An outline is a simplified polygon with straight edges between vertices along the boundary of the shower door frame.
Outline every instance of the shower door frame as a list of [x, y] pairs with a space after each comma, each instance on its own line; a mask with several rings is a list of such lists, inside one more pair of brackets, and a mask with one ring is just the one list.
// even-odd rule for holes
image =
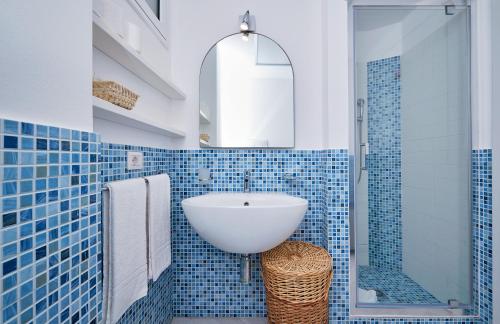
[[[469, 120], [467, 132], [469, 153], [468, 166], [469, 215], [471, 226], [470, 236], [471, 240], [471, 256], [470, 267], [473, 268], [473, 247], [472, 180], [471, 158], [473, 149], [472, 140], [472, 132], [473, 110], [478, 104], [478, 89], [472, 86], [472, 81], [477, 79], [478, 72], [472, 62], [476, 60], [479, 52], [483, 50], [474, 37], [477, 33], [478, 25], [477, 13], [478, 9], [478, 0], [348, 0], [349, 76], [349, 104], [351, 129], [349, 133], [350, 139], [351, 153], [354, 157], [353, 170], [350, 178], [352, 182], [353, 196], [353, 201], [351, 205], [350, 215], [353, 219], [354, 228], [351, 232], [356, 238], [357, 220], [356, 190], [357, 186], [356, 180], [360, 171], [358, 167], [361, 162], [357, 139], [358, 135], [357, 108], [357, 83], [355, 37], [354, 28], [355, 24], [354, 13], [356, 7], [375, 8], [394, 7], [422, 9], [429, 8], [441, 8], [447, 5], [467, 6], [469, 15], [468, 26], [468, 55], [469, 63], [468, 70], [469, 80], [468, 84], [469, 90]], [[444, 318], [478, 318], [479, 314], [469, 315], [457, 314], [454, 309], [445, 304], [379, 304], [359, 303], [357, 294], [358, 290], [357, 251], [358, 240], [354, 239], [354, 255], [354, 270], [351, 265], [350, 273], [354, 273], [354, 276], [350, 276], [350, 280], [354, 280], [354, 285], [350, 283], [350, 315], [356, 317], [387, 317], [420, 316]], [[480, 298], [480, 296], [474, 296], [474, 291], [478, 291], [478, 283], [471, 278], [470, 283], [471, 304], [460, 309], [472, 310], [474, 298]], [[365, 118], [368, 112], [366, 100], [365, 111]], [[476, 277], [478, 282], [481, 275], [477, 272]]]

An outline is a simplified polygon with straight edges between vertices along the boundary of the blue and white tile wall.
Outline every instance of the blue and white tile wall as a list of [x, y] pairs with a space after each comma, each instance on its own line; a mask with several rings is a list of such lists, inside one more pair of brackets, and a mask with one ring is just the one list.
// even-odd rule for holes
[[481, 150], [474, 150], [472, 154], [472, 191], [473, 243], [473, 291], [474, 311], [480, 314], [483, 323], [491, 323], [492, 319], [492, 308], [493, 304], [492, 295], [492, 251], [493, 245], [492, 228], [493, 224], [492, 215], [492, 149], [483, 149]]
[[[172, 155], [170, 151], [164, 149], [117, 144], [102, 143], [102, 148], [100, 161], [102, 166], [101, 180], [103, 186], [108, 182], [148, 176], [167, 172], [172, 162]], [[172, 267], [168, 267], [154, 283], [151, 280], [148, 285], [148, 295], [132, 305], [122, 317], [119, 322], [120, 324], [133, 323], [166, 323], [172, 319], [173, 274]], [[144, 159], [144, 168], [140, 170], [127, 170], [127, 151], [138, 152], [142, 152]]]
[[333, 259], [333, 269], [334, 273], [329, 296], [329, 315], [331, 323], [340, 323], [348, 321], [349, 307], [349, 260], [350, 256], [349, 239], [349, 156], [347, 150], [326, 150], [322, 152], [322, 163], [324, 176], [323, 197], [324, 240], [323, 247], [327, 249]]
[[[252, 191], [271, 191], [284, 192], [308, 199], [309, 205], [304, 221], [294, 235], [292, 239], [300, 239], [319, 245], [323, 244], [322, 179], [321, 151], [269, 150], [182, 150], [174, 152], [174, 161], [171, 173], [174, 188], [173, 207], [173, 236], [175, 283], [174, 306], [175, 316], [248, 317], [265, 315], [265, 294], [260, 272], [259, 255], [252, 255], [252, 282], [243, 286], [239, 281], [239, 256], [218, 250], [202, 239], [194, 232], [183, 213], [180, 202], [185, 198], [213, 191], [243, 191], [243, 172], [249, 168], [252, 172], [250, 185]], [[214, 180], [207, 186], [200, 185], [197, 178], [198, 168], [210, 168]], [[287, 180], [284, 173], [290, 173], [296, 176], [296, 180]]]
[[101, 278], [99, 264], [100, 245], [99, 216], [100, 184], [98, 156], [100, 148], [99, 139], [96, 134], [8, 120], [0, 120], [2, 198], [0, 204], [2, 214], [1, 239], [1, 323], [97, 323], [100, 315]]
[[368, 207], [369, 213], [368, 217], [369, 235], [369, 265], [386, 268], [397, 271], [402, 271], [401, 193], [401, 122], [400, 109], [401, 103], [400, 56], [370, 62], [367, 64], [368, 78], [368, 133], [369, 153], [367, 161], [368, 167]]
[[[473, 232], [473, 308], [470, 313], [475, 316], [467, 317], [443, 318], [411, 318], [401, 319], [365, 318], [357, 320], [355, 319], [348, 320], [347, 313], [343, 313], [344, 317], [339, 316], [339, 323], [347, 322], [352, 323], [388, 323], [406, 323], [429, 324], [461, 324], [470, 323], [493, 324], [492, 311], [493, 302], [492, 297], [492, 194], [492, 151], [489, 149], [475, 150], [472, 153], [472, 176], [473, 206], [472, 210]], [[330, 323], [337, 323], [334, 317], [330, 316]]]
[[[172, 179], [172, 205], [173, 265], [159, 280], [150, 286], [150, 293], [131, 307], [122, 319], [121, 323], [169, 322], [172, 316], [265, 316], [265, 295], [260, 275], [258, 257], [254, 256], [253, 280], [250, 285], [239, 285], [238, 256], [224, 253], [210, 246], [195, 234], [184, 217], [180, 205], [183, 198], [212, 191], [241, 191], [243, 170], [253, 169], [252, 191], [280, 191], [307, 198], [310, 204], [305, 220], [293, 237], [324, 246], [333, 255], [335, 272], [330, 297], [330, 323], [491, 323], [491, 244], [491, 150], [475, 151], [473, 161], [474, 209], [474, 263], [477, 269], [474, 313], [480, 314], [481, 319], [349, 319], [349, 158], [346, 150], [303, 151], [289, 150], [168, 150], [112, 144], [100, 144], [95, 134], [1, 120], [2, 227], [1, 231], [2, 275], [1, 297], [2, 323], [30, 322], [39, 323], [99, 323], [101, 311], [100, 183], [154, 174], [158, 171], [169, 172]], [[140, 172], [126, 170], [126, 151], [144, 151], [146, 168]], [[199, 167], [209, 167], [215, 178], [209, 186], [198, 185], [197, 172]], [[296, 181], [285, 180], [284, 173], [296, 174]]]

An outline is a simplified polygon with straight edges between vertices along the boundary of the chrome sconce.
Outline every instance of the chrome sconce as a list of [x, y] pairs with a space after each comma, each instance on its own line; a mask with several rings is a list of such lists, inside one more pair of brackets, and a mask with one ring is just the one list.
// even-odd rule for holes
[[255, 27], [256, 25], [255, 20], [255, 16], [250, 15], [250, 13], [248, 9], [244, 15], [239, 17], [240, 25], [240, 31], [242, 35], [243, 40], [248, 40], [248, 34], [255, 31]]

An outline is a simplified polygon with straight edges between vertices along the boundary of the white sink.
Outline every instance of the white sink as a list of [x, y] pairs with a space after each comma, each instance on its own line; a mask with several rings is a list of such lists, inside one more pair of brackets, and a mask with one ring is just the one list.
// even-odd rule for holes
[[202, 238], [216, 247], [227, 252], [245, 254], [257, 253], [266, 251], [280, 244], [292, 235], [301, 222], [306, 212], [308, 204], [307, 200], [280, 193], [212, 193], [182, 200], [182, 206], [188, 220], [195, 230]]

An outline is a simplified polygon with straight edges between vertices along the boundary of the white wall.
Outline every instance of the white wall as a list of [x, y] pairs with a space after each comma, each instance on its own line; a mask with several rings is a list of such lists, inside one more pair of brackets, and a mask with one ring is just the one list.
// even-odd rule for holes
[[[493, 290], [493, 322], [500, 322], [500, 187], [499, 183], [500, 175], [500, 127], [492, 127], [493, 137], [493, 200]], [[500, 33], [496, 32], [491, 32], [493, 50], [492, 54], [493, 62], [493, 90], [492, 125], [500, 126]], [[496, 31], [500, 30], [500, 1], [494, 1], [492, 11], [492, 25], [491, 30]]]
[[[346, 3], [342, 2], [290, 3], [283, 0], [272, 3], [263, 0], [248, 4], [242, 1], [219, 0], [215, 3], [173, 0], [169, 12], [171, 29], [170, 46], [176, 57], [174, 68], [174, 81], [179, 80], [180, 87], [188, 93], [188, 101], [171, 104], [165, 99], [162, 106], [167, 106], [168, 116], [166, 122], [188, 132], [187, 140], [164, 141], [166, 146], [198, 148], [198, 86], [199, 68], [203, 57], [212, 44], [222, 37], [238, 31], [238, 18], [248, 7], [257, 17], [257, 31], [269, 35], [284, 47], [293, 61], [296, 78], [296, 148], [346, 147], [348, 134], [347, 111], [347, 37]], [[2, 33], [0, 58], [1, 86], [0, 93], [4, 101], [1, 109], [2, 117], [24, 120], [78, 129], [93, 130], [93, 123], [91, 105], [92, 54], [91, 39], [91, 4], [87, 1], [68, 1], [54, 0], [52, 5], [8, 0], [2, 4], [0, 27], [12, 33]], [[145, 32], [143, 40], [143, 53], [151, 65], [156, 66], [159, 73], [170, 77], [169, 52], [154, 41], [154, 36]], [[127, 71], [120, 71], [112, 64], [107, 68], [98, 54], [93, 56], [96, 76], [125, 75]], [[118, 14], [125, 21], [130, 20], [145, 30], [140, 20], [133, 18], [134, 13], [125, 0], [111, 0], [122, 8]], [[125, 143], [128, 139], [120, 137], [124, 129], [117, 129], [113, 136], [114, 125], [108, 125], [106, 137]], [[158, 101], [156, 96], [148, 98], [151, 89], [141, 89], [141, 98], [138, 104]], [[132, 77], [118, 80], [126, 84], [133, 84], [136, 80]], [[193, 27], [194, 22], [203, 25], [203, 33]], [[156, 108], [141, 108], [149, 114]], [[149, 141], [147, 135], [140, 143], [147, 145]], [[322, 5], [329, 10], [327, 15], [322, 13]], [[326, 87], [326, 74], [331, 76]], [[328, 28], [328, 36], [323, 31], [323, 27]], [[163, 119], [163, 112], [155, 112]], [[290, 28], [282, 28], [290, 22]], [[95, 131], [101, 131], [97, 123]], [[20, 92], [29, 89], [28, 94]], [[169, 110], [173, 105], [177, 110]], [[321, 68], [328, 65], [328, 69]]]
[[473, 112], [472, 118], [473, 148], [478, 149], [487, 149], [491, 148], [492, 136], [491, 120], [492, 106], [492, 89], [491, 82], [492, 76], [491, 65], [492, 61], [491, 50], [491, 37], [494, 33], [491, 27], [491, 5], [498, 0], [476, 0], [472, 2], [472, 24], [471, 28], [472, 38], [472, 86], [473, 90], [472, 94]]
[[[355, 33], [356, 58], [357, 62], [361, 62], [365, 63], [373, 61], [396, 56], [401, 55], [402, 49], [403, 32], [402, 23], [404, 19], [408, 16], [408, 10], [397, 10], [393, 9], [384, 11], [381, 10], [376, 12], [372, 9], [364, 10], [359, 8], [355, 13], [356, 28]], [[377, 42], [372, 41], [377, 38]]]
[[[315, 149], [326, 147], [324, 118], [328, 117], [323, 102], [323, 73], [329, 72], [323, 69], [322, 61], [324, 57], [322, 39], [322, 1], [296, 1], [278, 0], [274, 1], [258, 0], [253, 1], [229, 0], [198, 1], [194, 0], [172, 0], [170, 4], [172, 33], [172, 76], [187, 95], [187, 101], [177, 103], [181, 117], [181, 127], [189, 133], [185, 143], [186, 148], [198, 148], [198, 85], [200, 67], [206, 53], [214, 43], [226, 36], [239, 31], [238, 17], [248, 9], [256, 16], [258, 32], [270, 37], [282, 46], [289, 56], [294, 68], [295, 75], [296, 123], [296, 148]], [[341, 113], [329, 116], [333, 122], [332, 127], [339, 126], [331, 137], [339, 137], [337, 141], [331, 142], [339, 147], [347, 148], [348, 125], [347, 119], [343, 120], [342, 115], [346, 115], [347, 81], [347, 25], [343, 26], [342, 21], [346, 22], [345, 1], [336, 1], [331, 6], [332, 14], [331, 25], [332, 33], [330, 39], [334, 42], [341, 40], [331, 47], [332, 61], [337, 63], [331, 66], [334, 77], [332, 86], [332, 97], [340, 93], [330, 105]], [[335, 89], [345, 87], [345, 93]]]
[[[282, 0], [272, 2], [261, 0], [250, 2], [227, 0], [220, 0], [199, 2], [194, 0], [170, 0], [169, 16], [170, 33], [168, 50], [152, 40], [154, 36], [146, 33], [143, 39], [143, 54], [151, 65], [155, 66], [160, 74], [170, 77], [187, 93], [188, 98], [185, 102], [163, 103], [169, 113], [165, 122], [189, 133], [186, 140], [172, 140], [164, 145], [179, 148], [198, 148], [198, 91], [199, 69], [204, 55], [215, 42], [226, 35], [237, 32], [239, 27], [238, 16], [248, 9], [257, 17], [257, 31], [273, 38], [287, 51], [294, 65], [295, 77], [296, 123], [296, 148], [317, 149], [328, 147], [335, 148], [346, 148], [348, 135], [347, 74], [347, 4], [343, 1], [293, 2]], [[45, 2], [23, 2], [12, 0], [4, 0], [0, 14], [0, 28], [9, 32], [0, 34], [0, 74], [0, 94], [3, 100], [0, 110], [2, 117], [36, 122], [71, 128], [93, 130], [91, 86], [92, 74], [91, 18], [92, 14], [90, 1], [77, 0], [73, 1], [52, 0], [50, 6]], [[127, 6], [127, 0], [107, 0], [123, 7], [118, 14], [125, 21], [131, 19], [142, 28], [141, 21], [134, 18], [132, 9]], [[147, 90], [141, 93], [141, 100], [153, 102], [157, 98], [146, 99]], [[96, 75], [114, 72], [111, 67], [106, 71], [96, 69]], [[121, 80], [127, 84], [134, 83], [133, 78]], [[123, 130], [118, 129], [114, 138], [122, 139], [119, 135]], [[98, 56], [93, 66], [98, 66], [101, 60]], [[175, 63], [170, 69], [170, 55]], [[150, 143], [145, 137], [143, 145]]]
[[[103, 80], [113, 80], [118, 82], [140, 95], [140, 96], [132, 112], [139, 117], [143, 117], [147, 120], [153, 120], [161, 125], [178, 128], [178, 122], [176, 119], [176, 108], [172, 106], [172, 101], [159, 91], [153, 88], [129, 71], [97, 49], [93, 48], [93, 61], [94, 77]], [[166, 148], [171, 147], [179, 140], [153, 133], [102, 120], [94, 119], [94, 131], [100, 134], [102, 141], [114, 143], [140, 145], [145, 146]]]
[[[159, 135], [105, 121], [94, 120], [92, 116], [92, 82], [93, 74], [98, 78], [116, 80], [138, 92], [141, 96], [134, 111], [165, 125], [177, 126], [176, 113], [168, 98], [148, 85], [101, 52], [92, 48], [92, 5], [90, 1], [81, 0], [73, 1], [51, 0], [49, 6], [47, 2], [6, 0], [2, 2], [0, 13], [0, 95], [1, 100], [0, 117], [97, 132], [101, 134], [104, 141], [159, 147], [170, 147], [175, 140]], [[150, 31], [125, 0], [115, 0], [122, 7], [121, 16], [123, 21], [131, 20], [143, 29], [143, 54], [151, 65], [155, 66], [159, 74], [169, 77], [170, 69], [169, 55], [167, 50]]]
[[[177, 110], [173, 105], [171, 100], [163, 94], [149, 85], [109, 57], [97, 49], [93, 47], [93, 71], [95, 79], [112, 80], [122, 84], [141, 96], [133, 110], [134, 114], [147, 120], [153, 120], [159, 124], [180, 129]], [[170, 52], [138, 14], [130, 4], [128, 0], [94, 0], [93, 14], [99, 14], [108, 27], [116, 33], [122, 35], [127, 39], [127, 30], [129, 22], [136, 25], [140, 30], [141, 47], [140, 56], [161, 76], [166, 79], [170, 79]], [[182, 146], [183, 139], [176, 139], [98, 119], [94, 119], [94, 131], [100, 134], [103, 141], [108, 142], [166, 148]]]
[[[140, 31], [140, 55], [150, 66], [154, 68], [156, 73], [166, 79], [170, 78], [170, 52], [151, 29], [150, 25], [145, 22], [143, 17], [139, 15], [134, 7], [130, 3], [131, 0], [93, 0], [93, 11], [95, 15], [99, 15], [109, 28], [122, 37], [127, 41], [129, 24], [135, 25]], [[166, 43], [170, 44], [169, 39]]]
[[[169, 46], [167, 55], [160, 47], [152, 50], [154, 42], [149, 37], [143, 53], [154, 66], [171, 57], [173, 64], [166, 72], [187, 95], [187, 100], [183, 102], [172, 102], [173, 111], [169, 111], [168, 121], [188, 133], [186, 140], [171, 140], [168, 146], [182, 148], [198, 148], [198, 119], [199, 72], [202, 61], [209, 48], [220, 39], [239, 30], [238, 18], [248, 8], [257, 19], [257, 31], [271, 37], [283, 46], [293, 63], [295, 75], [295, 101], [296, 105], [295, 126], [296, 148], [314, 149], [323, 148], [347, 148], [349, 123], [348, 124], [347, 43], [347, 4], [343, 1], [290, 2], [283, 0], [270, 2], [263, 0], [250, 2], [225, 0], [202, 2], [192, 0], [170, 0], [168, 13], [170, 29]], [[132, 19], [130, 9], [125, 6], [127, 0], [107, 0], [124, 8], [117, 15], [121, 15], [122, 20]], [[157, 65], [162, 72], [165, 66]], [[142, 28], [140, 21], [133, 21]], [[101, 2], [106, 0], [95, 0]]]
[[339, 1], [323, 0], [323, 15], [325, 32], [323, 36], [324, 47], [323, 56], [323, 70], [327, 73], [324, 77], [325, 88], [324, 101], [325, 101], [323, 123], [325, 141], [324, 146], [327, 148], [336, 148], [347, 149], [349, 146], [349, 133], [353, 124], [349, 121], [353, 107], [349, 99], [349, 59], [349, 48], [348, 19], [348, 8], [347, 1]]
[[0, 117], [90, 131], [92, 130], [91, 97], [92, 64], [91, 17], [91, 2], [86, 0], [19, 1], [15, 0], [2, 0], [0, 14]]

